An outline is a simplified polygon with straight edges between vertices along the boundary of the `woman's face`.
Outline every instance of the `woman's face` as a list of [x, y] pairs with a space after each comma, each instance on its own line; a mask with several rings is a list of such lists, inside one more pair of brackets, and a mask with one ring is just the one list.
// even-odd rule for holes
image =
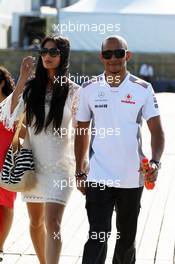
[[[47, 41], [44, 46], [45, 47], [41, 48], [42, 51], [41, 56], [44, 68], [48, 70], [52, 69], [56, 69], [60, 64], [61, 59], [60, 55], [59, 50], [56, 45], [53, 41]], [[49, 50], [50, 52], [50, 53], [48, 52]]]

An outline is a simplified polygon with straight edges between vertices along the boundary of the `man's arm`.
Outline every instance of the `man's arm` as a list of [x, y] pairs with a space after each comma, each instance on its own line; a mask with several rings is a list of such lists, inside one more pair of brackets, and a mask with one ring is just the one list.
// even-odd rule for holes
[[[160, 116], [156, 116], [149, 119], [147, 122], [148, 127], [151, 134], [151, 142], [152, 156], [152, 160], [159, 162], [163, 152], [164, 148], [164, 142], [165, 142], [164, 138], [164, 134], [160, 118]], [[158, 173], [158, 171], [153, 165], [155, 163], [153, 163], [150, 169], [150, 174], [147, 179], [149, 182], [153, 182], [156, 181]], [[151, 163], [150, 164], [151, 166]]]
[[164, 134], [160, 118], [160, 116], [158, 116], [150, 118], [147, 122], [148, 127], [151, 134], [151, 143], [152, 155], [152, 159], [159, 161], [162, 155], [164, 148]]
[[[76, 173], [83, 173], [85, 172], [84, 163], [85, 159], [89, 144], [89, 129], [90, 121], [86, 122], [78, 122], [78, 126], [76, 130], [74, 150], [75, 151], [76, 167]], [[84, 187], [83, 183], [81, 187], [81, 182], [83, 182], [86, 180], [84, 176], [82, 177], [77, 177], [77, 187], [84, 195], [85, 193], [85, 185]]]

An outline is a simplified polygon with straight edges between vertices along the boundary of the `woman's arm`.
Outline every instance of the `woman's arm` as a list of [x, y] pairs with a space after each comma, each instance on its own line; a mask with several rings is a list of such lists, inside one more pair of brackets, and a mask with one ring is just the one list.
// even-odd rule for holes
[[6, 128], [9, 129], [13, 129], [15, 122], [15, 121], [19, 120], [20, 115], [25, 111], [24, 101], [22, 96], [26, 81], [27, 81], [32, 72], [33, 64], [33, 59], [31, 56], [27, 56], [29, 57], [24, 58], [20, 69], [20, 76], [16, 87], [13, 93], [8, 96], [0, 105], [0, 119], [3, 123]]
[[34, 62], [34, 61], [33, 57], [29, 56], [25, 58], [24, 58], [21, 65], [20, 70], [20, 75], [15, 89], [12, 96], [11, 105], [11, 111], [10, 111], [12, 114], [17, 105], [19, 101], [19, 98], [23, 92], [25, 85], [26, 82], [32, 73]]
[[79, 86], [75, 84], [72, 85], [74, 86], [72, 86], [70, 95], [71, 99], [71, 104], [72, 120], [72, 124], [75, 129], [77, 126], [76, 116], [78, 108], [79, 101], [80, 91], [80, 86]]

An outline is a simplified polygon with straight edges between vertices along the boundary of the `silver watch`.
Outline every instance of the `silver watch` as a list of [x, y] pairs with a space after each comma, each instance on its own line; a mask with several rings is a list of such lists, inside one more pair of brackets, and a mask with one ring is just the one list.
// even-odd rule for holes
[[152, 165], [154, 165], [153, 168], [155, 165], [155, 169], [159, 170], [161, 167], [161, 162], [159, 161], [157, 161], [153, 159], [151, 159], [149, 163]]

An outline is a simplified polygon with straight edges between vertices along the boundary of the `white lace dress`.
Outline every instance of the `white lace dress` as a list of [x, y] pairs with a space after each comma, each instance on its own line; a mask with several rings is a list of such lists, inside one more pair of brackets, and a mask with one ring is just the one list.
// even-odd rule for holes
[[[47, 132], [43, 131], [37, 135], [34, 134], [34, 128], [30, 127], [28, 128], [30, 144], [33, 151], [36, 172], [37, 184], [35, 188], [28, 192], [22, 193], [22, 199], [27, 202], [52, 202], [66, 205], [74, 185], [74, 171], [75, 165], [73, 151], [73, 141], [74, 127], [76, 126], [75, 117], [79, 95], [79, 86], [71, 82], [68, 95], [65, 104], [61, 126], [62, 136], [55, 130], [53, 132], [52, 126], [48, 127]], [[11, 102], [12, 94], [1, 104], [0, 120], [3, 121], [7, 128], [11, 129], [15, 121], [19, 119], [20, 114], [24, 111], [24, 103], [21, 95], [17, 106], [12, 114], [10, 114]], [[46, 117], [49, 110], [49, 105], [51, 98], [51, 93], [46, 93], [45, 107]]]

